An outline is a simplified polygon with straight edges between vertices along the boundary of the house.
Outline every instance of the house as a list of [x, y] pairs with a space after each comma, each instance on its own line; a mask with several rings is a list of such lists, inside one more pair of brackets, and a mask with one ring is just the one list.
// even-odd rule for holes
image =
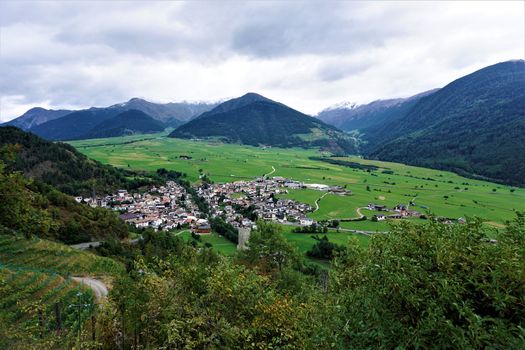
[[312, 226], [310, 225], [314, 224], [314, 220], [307, 218], [302, 218], [299, 220], [299, 224], [302, 226]]
[[210, 225], [206, 224], [201, 224], [203, 225], [199, 225], [193, 229], [193, 233], [200, 235], [211, 234], [211, 229]]
[[369, 203], [367, 208], [370, 210], [384, 211], [386, 210], [386, 206], [384, 205], [378, 205], [370, 203]]
[[380, 221], [384, 221], [386, 219], [385, 215], [375, 215], [373, 216], [373, 220], [376, 219], [374, 220]]

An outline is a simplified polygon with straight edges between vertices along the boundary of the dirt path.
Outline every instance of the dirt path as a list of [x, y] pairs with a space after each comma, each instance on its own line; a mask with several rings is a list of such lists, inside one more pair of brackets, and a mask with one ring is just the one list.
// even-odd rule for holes
[[367, 209], [367, 207], [360, 207], [356, 208], [356, 213], [360, 216], [357, 218], [364, 218], [362, 217], [366, 216], [361, 213], [361, 209]]
[[276, 170], [273, 165], [272, 167], [272, 171], [262, 176], [265, 178], [266, 178], [270, 175], [274, 173]]
[[72, 277], [72, 279], [81, 284], [83, 284], [91, 288], [95, 295], [97, 301], [99, 301], [106, 298], [108, 294], [108, 289], [107, 287], [102, 281], [95, 279], [87, 277]]
[[318, 198], [315, 202], [316, 209], [312, 212], [318, 211], [320, 207], [319, 206], [319, 201], [323, 198], [329, 193], [328, 192], [324, 193], [320, 198]]

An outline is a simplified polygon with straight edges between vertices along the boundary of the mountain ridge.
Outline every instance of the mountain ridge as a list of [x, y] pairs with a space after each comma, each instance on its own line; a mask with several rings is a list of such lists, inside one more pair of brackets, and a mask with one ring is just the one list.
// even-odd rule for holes
[[254, 93], [248, 93], [240, 97], [229, 100], [174, 130], [169, 136], [180, 138], [200, 138], [217, 137], [227, 142], [241, 143], [256, 146], [262, 145], [284, 147], [318, 147], [338, 153], [347, 153], [355, 151], [355, 146], [352, 139], [336, 128], [325, 123], [320, 120], [297, 111], [283, 104]]

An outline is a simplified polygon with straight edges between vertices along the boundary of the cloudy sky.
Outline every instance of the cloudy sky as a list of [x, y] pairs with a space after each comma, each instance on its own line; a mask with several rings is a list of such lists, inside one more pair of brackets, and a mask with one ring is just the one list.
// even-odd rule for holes
[[523, 1], [505, 2], [404, 2], [258, 1], [170, 2], [82, 1], [38, 2], [1, 0], [0, 8], [0, 121], [14, 118], [33, 106], [52, 108], [79, 108], [115, 104], [136, 96], [159, 102], [190, 100], [214, 100], [241, 95], [249, 91], [257, 92], [307, 113], [314, 114], [328, 106], [344, 101], [364, 103], [380, 98], [403, 97], [444, 85], [454, 79], [488, 65], [511, 59], [524, 58], [525, 10]]

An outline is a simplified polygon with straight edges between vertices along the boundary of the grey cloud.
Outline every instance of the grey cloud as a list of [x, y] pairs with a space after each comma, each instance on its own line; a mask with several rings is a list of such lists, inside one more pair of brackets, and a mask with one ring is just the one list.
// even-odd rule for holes
[[[25, 104], [47, 101], [54, 107], [104, 105], [125, 100], [135, 95], [176, 99], [180, 96], [188, 99], [219, 98], [257, 89], [278, 97], [281, 101], [313, 113], [333, 103], [351, 98], [362, 103], [374, 98], [401, 96], [442, 85], [459, 75], [498, 61], [520, 57], [523, 53], [523, 3], [475, 3], [435, 2], [273, 1], [167, 2], [125, 1], [0, 1], [0, 95]], [[191, 90], [196, 96], [187, 96]]]

